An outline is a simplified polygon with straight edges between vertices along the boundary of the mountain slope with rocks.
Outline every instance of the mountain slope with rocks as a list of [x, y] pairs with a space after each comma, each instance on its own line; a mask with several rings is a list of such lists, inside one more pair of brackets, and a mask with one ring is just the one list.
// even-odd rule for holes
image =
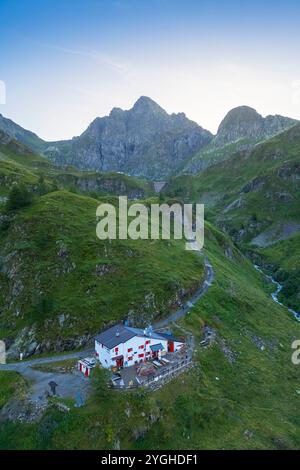
[[225, 117], [220, 124], [217, 134], [213, 140], [212, 144], [217, 147], [223, 146], [241, 139], [247, 138], [252, 139], [255, 141], [263, 140], [280, 132], [296, 124], [297, 121], [290, 118], [278, 115], [272, 116], [270, 115], [264, 118], [253, 108], [246, 106], [239, 106], [239, 107], [232, 109]]
[[155, 194], [153, 182], [118, 173], [104, 173], [89, 171], [81, 171], [71, 166], [62, 168], [53, 164], [43, 156], [33, 153], [28, 147], [12, 138], [10, 135], [0, 130], [0, 197], [5, 197], [9, 192], [14, 183], [26, 183], [35, 194], [38, 190], [38, 181], [42, 178], [47, 187], [54, 187], [57, 189], [66, 189], [79, 194], [87, 194], [96, 198], [107, 194], [128, 196], [129, 199], [140, 199], [151, 196]]
[[82, 135], [74, 138], [70, 141], [56, 142], [51, 143], [44, 151], [44, 155], [58, 165], [71, 164], [81, 169], [90, 169], [108, 172], [123, 172], [130, 175], [155, 179], [165, 178], [175, 173], [191, 155], [210, 142], [213, 137], [211, 133], [186, 117], [184, 113], [170, 115], [151, 99], [146, 97], [141, 97], [134, 105], [132, 109], [125, 111], [119, 108], [114, 108], [108, 117], [96, 118]]
[[[82, 407], [76, 407], [73, 400], [68, 400], [69, 412], [64, 413], [51, 406], [32, 422], [22, 422], [15, 414], [6, 412], [14, 408], [9, 400], [18, 401], [17, 391], [23, 380], [11, 372], [0, 372], [0, 383], [2, 394], [0, 401], [0, 449], [122, 449], [219, 449], [296, 449], [300, 446], [298, 413], [300, 368], [291, 362], [291, 342], [298, 336], [300, 327], [287, 310], [273, 302], [270, 296], [272, 288], [241, 254], [227, 237], [211, 225], [206, 224], [206, 235], [205, 254], [209, 257], [216, 273], [216, 279], [205, 295], [195, 304], [190, 313], [172, 327], [173, 334], [182, 335], [183, 330], [194, 337], [195, 348], [192, 368], [154, 392], [142, 389], [118, 391], [104, 388], [95, 369], [91, 379], [94, 392]], [[209, 342], [203, 343], [208, 331], [211, 333]], [[61, 381], [58, 381], [58, 394], [61, 394]], [[66, 327], [71, 319], [65, 318]]]
[[29, 148], [34, 152], [38, 153], [42, 152], [45, 147], [46, 143], [44, 140], [39, 137], [34, 133], [30, 131], [25, 129], [10, 119], [6, 118], [0, 114], [0, 130], [15, 140], [25, 145]]
[[220, 124], [217, 133], [208, 146], [196, 153], [184, 167], [182, 172], [195, 174], [201, 171], [215, 163], [228, 159], [238, 151], [245, 151], [250, 152], [256, 144], [284, 131], [297, 124], [297, 120], [278, 115], [270, 115], [264, 118], [254, 109], [248, 106], [240, 106], [229, 111]]
[[226, 160], [211, 166], [198, 175], [184, 175], [174, 178], [162, 191], [170, 197], [179, 197], [185, 200], [205, 203], [207, 216], [223, 230], [230, 234], [234, 241], [258, 263], [266, 267], [284, 286], [281, 295], [292, 309], [300, 310], [300, 293], [299, 289], [300, 277], [300, 160], [300, 123], [255, 146], [251, 152], [241, 151]]
[[70, 140], [46, 142], [34, 134], [0, 115], [0, 129], [15, 140], [31, 149], [35, 153], [41, 154], [54, 164], [63, 167], [72, 165], [78, 169], [101, 172], [116, 172], [152, 180], [165, 180], [180, 173], [190, 173], [195, 174], [213, 164], [231, 157], [236, 151], [251, 151], [256, 144], [287, 129], [296, 124], [296, 120], [278, 115], [263, 117], [249, 106], [240, 106], [229, 111], [221, 123], [215, 136], [186, 117], [184, 113], [169, 114], [154, 101], [142, 95], [130, 110], [124, 110], [114, 107], [108, 116], [96, 118], [81, 135]]

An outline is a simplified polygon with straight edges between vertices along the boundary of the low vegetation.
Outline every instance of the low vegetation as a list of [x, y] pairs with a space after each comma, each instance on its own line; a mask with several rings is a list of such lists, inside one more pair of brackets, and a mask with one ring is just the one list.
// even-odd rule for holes
[[18, 373], [11, 371], [5, 371], [7, 372], [0, 371], [0, 412], [4, 405], [14, 396], [19, 393], [20, 394], [24, 389], [26, 385], [24, 380]]
[[296, 285], [300, 283], [299, 272], [299, 238], [300, 222], [299, 205], [300, 197], [299, 174], [300, 124], [256, 146], [251, 152], [239, 152], [222, 162], [216, 164], [196, 176], [183, 175], [173, 179], [164, 190], [165, 195], [180, 198], [185, 201], [201, 202], [205, 204], [207, 218], [227, 232], [245, 254], [250, 255], [255, 262], [262, 265], [284, 282], [282, 297], [293, 308], [300, 310], [300, 292]]
[[[299, 448], [298, 417], [300, 368], [291, 363], [291, 343], [293, 338], [298, 335], [300, 326], [285, 309], [275, 304], [270, 297], [273, 286], [266, 284], [265, 280], [219, 231], [208, 225], [206, 236], [206, 252], [216, 271], [216, 280], [208, 292], [181, 324], [195, 336], [196, 346], [194, 359], [195, 363], [191, 371], [178, 377], [163, 388], [153, 393], [142, 390], [121, 393], [103, 387], [106, 379], [100, 374], [95, 377], [94, 393], [84, 407], [71, 409], [70, 413], [63, 413], [51, 408], [37, 424], [23, 425], [12, 423], [2, 424], [0, 428], [0, 448], [87, 449], [149, 449], [153, 448], [162, 449], [211, 449], [215, 448], [230, 449], [292, 449]], [[207, 349], [200, 346], [204, 325], [208, 325], [216, 331], [216, 340]], [[13, 433], [13, 441], [9, 440]]]
[[34, 365], [33, 364], [32, 369], [47, 373], [57, 372], [62, 373], [70, 373], [74, 372], [76, 366], [78, 361], [77, 359], [68, 359], [66, 360], [60, 360], [47, 363], [43, 363]]
[[[195, 337], [194, 367], [154, 393], [141, 389], [122, 393], [106, 388], [107, 378], [103, 370], [94, 370], [92, 379], [93, 393], [83, 407], [70, 406], [70, 412], [63, 412], [51, 406], [36, 423], [0, 422], [0, 449], [245, 449], [295, 449], [300, 447], [298, 414], [300, 391], [300, 368], [291, 363], [292, 341], [300, 335], [300, 325], [286, 309], [274, 303], [269, 295], [275, 287], [265, 281], [229, 238], [211, 224], [206, 223], [205, 252], [214, 268], [217, 277], [206, 294], [179, 324]], [[10, 182], [24, 183], [34, 194], [30, 205], [13, 209], [8, 217], [3, 203], [1, 211], [0, 259], [1, 305], [0, 337], [8, 339], [17, 349], [26, 347], [29, 354], [80, 347], [104, 326], [126, 318], [148, 323], [175, 308], [195, 290], [204, 276], [203, 257], [185, 251], [180, 241], [99, 241], [95, 235], [95, 210], [99, 201], [117, 202], [112, 194], [88, 196], [80, 191], [52, 188], [50, 192], [36, 189], [50, 183], [58, 170], [53, 167], [44, 174], [46, 167], [33, 161], [26, 166], [9, 156], [0, 161], [0, 195], [8, 196]], [[228, 161], [220, 164], [217, 174], [212, 166], [203, 176], [182, 176], [172, 181], [165, 191], [165, 195], [191, 201], [207, 201], [209, 207], [208, 218], [227, 231], [245, 253], [264, 264], [284, 282], [283, 297], [297, 307], [298, 264], [298, 234], [265, 247], [255, 247], [249, 243], [258, 233], [264, 219], [271, 225], [286, 220], [297, 221], [299, 195], [297, 181], [289, 171], [296, 168], [299, 150], [296, 131], [290, 130], [287, 137], [276, 139], [256, 147], [251, 157], [240, 154], [233, 158], [231, 168]], [[16, 373], [0, 372], [0, 409], [16, 392], [22, 380]], [[279, 175], [283, 175], [283, 187], [293, 196], [284, 202], [275, 197]], [[209, 347], [201, 347], [204, 326], [208, 326], [216, 333]], [[59, 362], [37, 366], [41, 371], [56, 371], [67, 364]], [[264, 178], [266, 190], [271, 191], [271, 207], [258, 180], [260, 176]], [[238, 197], [243, 196], [245, 205], [228, 208]], [[240, 239], [236, 236], [243, 228], [246, 235]], [[242, 164], [245, 171], [245, 177], [239, 173]], [[295, 146], [289, 145], [294, 137]]]

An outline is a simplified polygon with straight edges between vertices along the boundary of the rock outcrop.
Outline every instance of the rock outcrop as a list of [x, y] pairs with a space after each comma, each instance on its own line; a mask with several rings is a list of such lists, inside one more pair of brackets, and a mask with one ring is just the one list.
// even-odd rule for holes
[[107, 172], [123, 172], [127, 174], [156, 180], [175, 174], [192, 155], [210, 142], [213, 137], [211, 133], [186, 117], [184, 113], [170, 115], [151, 99], [147, 97], [140, 97], [131, 110], [125, 111], [119, 108], [114, 108], [108, 117], [96, 118], [82, 135], [71, 140], [51, 143], [44, 151], [44, 155], [57, 164], [61, 165], [70, 164], [82, 169], [90, 169]]
[[[6, 134], [11, 138], [25, 145], [34, 152], [38, 153], [42, 151], [46, 144], [47, 143], [32, 132], [23, 128], [11, 120], [5, 117], [0, 114], [0, 131]], [[2, 143], [1, 140], [1, 134], [0, 137], [0, 143]], [[6, 144], [9, 142], [7, 141], [4, 143]]]
[[296, 124], [296, 120], [286, 117], [278, 115], [270, 115], [264, 118], [253, 108], [246, 106], [240, 106], [229, 111], [219, 126], [217, 134], [213, 140], [212, 144], [217, 147], [221, 147], [227, 144], [243, 139], [249, 139], [253, 141], [259, 141], [272, 136], [289, 128]]

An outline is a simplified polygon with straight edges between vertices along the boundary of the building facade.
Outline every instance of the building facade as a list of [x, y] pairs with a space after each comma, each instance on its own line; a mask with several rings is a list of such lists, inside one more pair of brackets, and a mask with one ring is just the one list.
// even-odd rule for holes
[[158, 359], [163, 355], [167, 353], [174, 353], [183, 347], [184, 343], [170, 334], [154, 332], [150, 327], [144, 330], [130, 327], [121, 324], [112, 327], [96, 336], [95, 341], [95, 350], [96, 356], [103, 367], [108, 368], [115, 367], [117, 368], [128, 367], [150, 359]]

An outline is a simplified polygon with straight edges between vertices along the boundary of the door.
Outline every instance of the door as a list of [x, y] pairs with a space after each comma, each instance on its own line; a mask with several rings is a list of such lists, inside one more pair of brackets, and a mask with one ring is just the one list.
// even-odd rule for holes
[[174, 342], [170, 341], [168, 341], [168, 352], [174, 352]]
[[123, 368], [124, 364], [124, 359], [125, 358], [121, 357], [116, 360], [116, 364], [117, 368]]

